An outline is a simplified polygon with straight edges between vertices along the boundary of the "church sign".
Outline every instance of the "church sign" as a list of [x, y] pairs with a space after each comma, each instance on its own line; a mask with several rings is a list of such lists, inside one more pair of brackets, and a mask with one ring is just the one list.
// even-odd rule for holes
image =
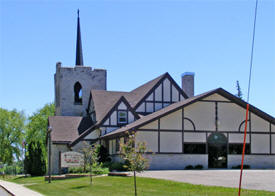
[[74, 167], [83, 166], [84, 164], [84, 155], [80, 153], [72, 151], [68, 151], [68, 152], [61, 153], [61, 167]]

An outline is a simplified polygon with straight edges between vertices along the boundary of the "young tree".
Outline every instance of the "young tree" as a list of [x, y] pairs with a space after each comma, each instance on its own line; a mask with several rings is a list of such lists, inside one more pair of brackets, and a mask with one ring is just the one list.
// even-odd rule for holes
[[146, 146], [145, 142], [141, 142], [135, 143], [136, 134], [128, 134], [128, 139], [125, 144], [123, 143], [120, 144], [120, 154], [123, 159], [129, 163], [128, 165], [128, 169], [134, 173], [134, 182], [135, 196], [137, 195], [136, 178], [136, 172], [141, 172], [148, 168], [149, 167], [149, 163], [148, 159], [145, 158]]
[[242, 99], [243, 94], [242, 93], [240, 85], [238, 79], [236, 82], [236, 86], [237, 92], [236, 96]]
[[86, 165], [90, 166], [89, 167], [90, 175], [90, 183], [92, 186], [92, 167], [97, 165], [98, 161], [98, 150], [97, 150], [99, 146], [96, 144], [91, 145], [86, 142], [83, 142], [83, 146], [81, 150], [84, 155], [84, 170], [86, 170]]
[[0, 161], [4, 164], [9, 164], [13, 163], [15, 157], [19, 160], [20, 155], [24, 129], [25, 116], [23, 112], [19, 112], [15, 110], [9, 111], [5, 109], [1, 108], [0, 109]]

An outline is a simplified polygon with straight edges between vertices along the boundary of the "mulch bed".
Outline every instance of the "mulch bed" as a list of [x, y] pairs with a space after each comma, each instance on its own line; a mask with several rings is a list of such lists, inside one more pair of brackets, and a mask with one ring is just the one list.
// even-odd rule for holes
[[129, 172], [110, 172], [109, 171], [108, 176], [129, 176], [130, 175]]
[[[61, 180], [74, 178], [85, 177], [90, 176], [90, 174], [67, 174], [63, 175], [57, 175], [51, 176], [51, 179], [54, 180]], [[49, 177], [47, 176], [45, 176], [45, 181], [47, 181]], [[91, 175], [94, 176], [96, 175]]]

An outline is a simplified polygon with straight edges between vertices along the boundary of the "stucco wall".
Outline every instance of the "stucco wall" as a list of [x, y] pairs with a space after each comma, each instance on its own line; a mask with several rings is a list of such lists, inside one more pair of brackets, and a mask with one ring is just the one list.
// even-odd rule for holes
[[251, 137], [251, 153], [270, 153], [270, 134], [252, 134]]
[[[229, 136], [228, 140], [230, 144], [231, 143], [243, 143], [244, 135], [245, 134], [239, 133], [240, 134], [236, 133], [237, 134], [233, 133], [230, 133]], [[250, 143], [250, 139], [249, 132], [246, 137], [246, 143]]]
[[204, 100], [219, 101], [231, 101], [226, 98], [216, 93], [214, 94], [209, 96], [203, 99]]
[[161, 118], [160, 119], [160, 129], [164, 129], [177, 130], [182, 130], [182, 110], [180, 109], [176, 111]]
[[157, 132], [143, 131], [138, 131], [136, 135], [136, 143], [141, 142], [145, 142], [146, 144], [147, 149], [148, 151], [157, 152], [158, 150], [158, 134]]
[[195, 103], [190, 105], [184, 108], [184, 117], [186, 117], [190, 119], [194, 122], [195, 125], [197, 130], [215, 130], [215, 104], [210, 102], [197, 102]]
[[272, 149], [272, 153], [275, 154], [275, 135], [274, 133], [271, 137], [271, 141], [272, 141], [271, 145]]
[[184, 142], [206, 142], [206, 133], [201, 133], [195, 132], [193, 133], [189, 132], [185, 132], [184, 135]]
[[160, 152], [182, 152], [182, 133], [174, 132], [160, 132]]
[[100, 135], [100, 129], [97, 129], [93, 131], [84, 138], [85, 139], [98, 139], [98, 138]]
[[267, 121], [263, 119], [252, 113], [251, 114], [251, 129], [253, 133], [253, 131], [262, 132], [269, 132], [269, 127], [270, 123]]
[[158, 128], [158, 120], [156, 120], [152, 122], [145, 125], [139, 128], [142, 129], [152, 129], [157, 130]]
[[218, 103], [218, 130], [227, 131], [235, 131], [237, 132], [241, 123], [245, 120], [245, 109], [244, 109], [236, 104], [234, 103]]

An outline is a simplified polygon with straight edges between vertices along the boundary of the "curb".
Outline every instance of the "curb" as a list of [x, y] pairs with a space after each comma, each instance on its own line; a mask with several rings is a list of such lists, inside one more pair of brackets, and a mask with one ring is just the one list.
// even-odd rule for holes
[[6, 192], [12, 196], [16, 196], [14, 194], [9, 191], [9, 190], [4, 187], [5, 186], [0, 185], [0, 187], [4, 189]]

